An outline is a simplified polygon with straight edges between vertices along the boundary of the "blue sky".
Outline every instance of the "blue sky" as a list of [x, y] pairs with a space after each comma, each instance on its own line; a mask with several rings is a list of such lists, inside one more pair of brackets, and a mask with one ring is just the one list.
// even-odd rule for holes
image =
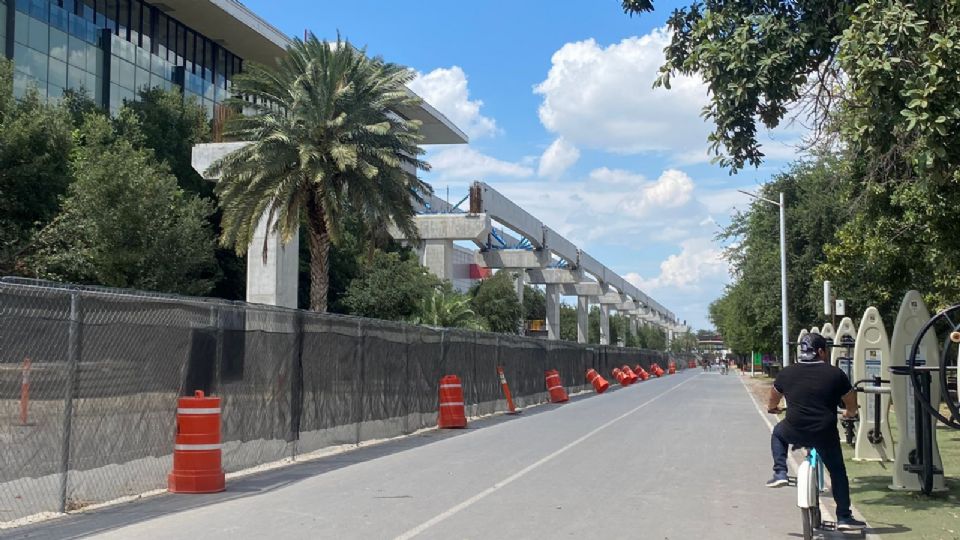
[[405, 2], [358, 0], [342, 2], [244, 0], [247, 6], [284, 32], [298, 37], [308, 28], [320, 37], [335, 38], [337, 32], [375, 55], [411, 67], [420, 75], [411, 87], [470, 135], [469, 146], [429, 148], [428, 159], [435, 169], [424, 176], [441, 195], [449, 188], [451, 200], [460, 200], [472, 180], [486, 181], [699, 329], [709, 327], [707, 308], [730, 278], [714, 236], [734, 210], [749, 204], [735, 189], [753, 189], [794, 158], [800, 129], [787, 128], [763, 135], [769, 160], [761, 169], [748, 169], [734, 176], [708, 162], [706, 136], [710, 128], [698, 116], [707, 94], [701, 80], [678, 78], [670, 91], [651, 89], [667, 38], [662, 28], [670, 12], [683, 2], [656, 1], [657, 12], [631, 18], [621, 12], [618, 0], [517, 1], [485, 0], [474, 2], [427, 1]]

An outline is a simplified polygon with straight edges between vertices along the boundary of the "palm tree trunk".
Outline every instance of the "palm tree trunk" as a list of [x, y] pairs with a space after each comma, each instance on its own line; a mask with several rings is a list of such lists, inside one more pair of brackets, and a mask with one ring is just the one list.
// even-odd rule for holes
[[329, 283], [329, 261], [330, 239], [322, 206], [312, 197], [308, 207], [307, 221], [308, 225], [308, 239], [310, 254], [310, 311], [327, 312], [327, 306]]

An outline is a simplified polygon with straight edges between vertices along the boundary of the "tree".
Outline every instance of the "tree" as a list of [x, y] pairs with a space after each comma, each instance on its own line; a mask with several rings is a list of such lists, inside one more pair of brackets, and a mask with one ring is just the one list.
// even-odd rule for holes
[[[847, 170], [838, 180], [846, 189], [852, 216], [837, 233], [837, 241], [824, 246], [829, 258], [818, 274], [856, 283], [854, 293], [865, 301], [889, 307], [907, 288], [921, 288], [935, 307], [952, 302], [960, 293], [960, 263], [954, 255], [960, 247], [960, 223], [954, 217], [960, 194], [960, 92], [960, 2], [932, 0], [799, 0], [788, 2], [748, 2], [718, 0], [694, 3], [675, 11], [667, 24], [673, 35], [657, 83], [669, 88], [671, 76], [696, 74], [708, 84], [711, 99], [703, 114], [715, 124], [709, 141], [717, 158], [733, 172], [748, 164], [758, 165], [764, 157], [757, 136], [758, 126], [775, 127], [793, 111], [813, 129], [810, 143], [821, 143], [841, 151]], [[653, 8], [649, 2], [627, 0], [621, 4], [629, 14], [638, 14]]]
[[475, 311], [486, 323], [487, 328], [493, 332], [508, 334], [516, 334], [520, 331], [523, 314], [523, 307], [517, 297], [513, 279], [509, 272], [501, 271], [492, 276], [478, 283], [471, 289], [472, 303]]
[[29, 91], [21, 101], [13, 100], [12, 79], [12, 63], [0, 58], [0, 273], [9, 274], [34, 275], [25, 264], [24, 256], [30, 248], [37, 231], [55, 216], [59, 208], [59, 199], [64, 195], [71, 180], [69, 157], [73, 146], [70, 117], [63, 108], [44, 103], [35, 91]]
[[[847, 174], [845, 161], [832, 154], [820, 154], [814, 160], [795, 163], [761, 188], [761, 195], [775, 199], [778, 192], [783, 192], [787, 201], [787, 235], [788, 275], [790, 339], [802, 328], [818, 324], [822, 307], [822, 288], [818, 269], [826, 262], [825, 252], [835, 240], [837, 232], [851, 218], [846, 188], [836, 180]], [[726, 254], [731, 264], [734, 281], [710, 310], [711, 319], [731, 349], [740, 354], [756, 351], [780, 351], [781, 329], [779, 226], [779, 210], [771, 205], [756, 203], [745, 212], [736, 214], [720, 237], [732, 243]]]
[[102, 115], [89, 115], [77, 133], [77, 147], [71, 156], [72, 182], [59, 214], [38, 233], [36, 252], [32, 260], [35, 271], [43, 278], [201, 296], [209, 291], [217, 275], [213, 253], [215, 242], [207, 220], [212, 210], [212, 204], [180, 189], [166, 166], [155, 161], [151, 152], [136, 149], [127, 139], [118, 136], [109, 120]]
[[408, 253], [389, 253], [377, 250], [370, 265], [363, 269], [362, 274], [351, 282], [341, 302], [347, 313], [358, 316], [398, 321], [411, 320], [417, 313], [417, 308], [425, 298], [441, 285], [441, 281], [423, 267]]
[[538, 288], [525, 284], [524, 289], [523, 302], [524, 320], [544, 320], [546, 317], [546, 300], [545, 293]]
[[310, 35], [305, 41], [296, 39], [274, 68], [247, 63], [244, 72], [233, 79], [233, 92], [238, 96], [228, 103], [249, 113], [232, 117], [225, 131], [227, 137], [252, 143], [214, 163], [210, 170], [221, 178], [216, 188], [223, 214], [221, 244], [244, 254], [261, 220], [285, 242], [289, 242], [304, 219], [310, 253], [310, 309], [317, 311], [328, 310], [329, 254], [331, 243], [339, 243], [343, 221], [350, 215], [360, 215], [367, 225], [392, 223], [409, 239], [417, 239], [414, 203], [432, 190], [416, 177], [415, 171], [430, 167], [417, 157], [425, 153], [420, 146], [419, 122], [408, 120], [392, 112], [417, 105], [419, 101], [404, 88], [414, 75], [412, 70], [367, 55], [339, 38], [333, 44]]
[[214, 183], [204, 179], [192, 166], [192, 149], [195, 144], [210, 142], [210, 127], [204, 108], [192, 99], [186, 99], [178, 90], [165, 90], [155, 87], [140, 91], [138, 100], [124, 104], [136, 117], [141, 127], [143, 146], [152, 149], [158, 161], [166, 163], [178, 181], [181, 189], [206, 197], [212, 197]]
[[566, 304], [560, 303], [560, 338], [565, 341], [578, 342], [577, 316], [577, 309]]
[[480, 317], [471, 308], [471, 298], [454, 290], [449, 283], [445, 283], [423, 298], [417, 310], [417, 315], [413, 318], [414, 323], [444, 328], [463, 328], [475, 330], [483, 330], [487, 329]]
[[675, 335], [670, 345], [670, 351], [677, 353], [689, 353], [695, 351], [698, 346], [697, 336], [691, 332], [683, 332]]

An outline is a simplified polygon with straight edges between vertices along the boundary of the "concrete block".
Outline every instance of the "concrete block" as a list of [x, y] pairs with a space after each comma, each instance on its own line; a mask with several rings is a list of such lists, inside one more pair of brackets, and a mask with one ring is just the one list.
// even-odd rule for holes
[[240, 142], [214, 143], [197, 144], [193, 147], [191, 159], [192, 167], [203, 177], [208, 180], [218, 180], [218, 178], [211, 176], [206, 173], [207, 169], [216, 161], [233, 152], [250, 144], [247, 140]]

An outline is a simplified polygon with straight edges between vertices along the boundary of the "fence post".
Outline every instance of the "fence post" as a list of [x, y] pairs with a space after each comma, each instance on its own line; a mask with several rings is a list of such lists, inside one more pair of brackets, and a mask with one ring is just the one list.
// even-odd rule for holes
[[358, 367], [357, 371], [359, 378], [358, 407], [359, 411], [356, 429], [356, 442], [358, 445], [361, 441], [361, 427], [364, 421], [364, 406], [363, 402], [365, 394], [365, 387], [366, 383], [365, 374], [365, 353], [364, 349], [365, 341], [362, 320], [357, 319], [357, 345], [355, 349], [356, 360]]
[[67, 509], [67, 498], [68, 476], [70, 457], [70, 447], [72, 428], [72, 414], [74, 394], [77, 383], [78, 366], [82, 350], [82, 332], [80, 306], [80, 297], [78, 292], [72, 292], [70, 300], [70, 312], [68, 345], [67, 386], [64, 401], [64, 413], [62, 433], [62, 446], [60, 472], [61, 476], [60, 489], [60, 512], [65, 513]]
[[304, 314], [298, 310], [294, 314], [295, 348], [292, 360], [290, 382], [290, 395], [291, 417], [289, 440], [293, 442], [291, 450], [291, 458], [296, 457], [301, 424], [303, 405], [303, 372], [302, 368], [304, 341]]

